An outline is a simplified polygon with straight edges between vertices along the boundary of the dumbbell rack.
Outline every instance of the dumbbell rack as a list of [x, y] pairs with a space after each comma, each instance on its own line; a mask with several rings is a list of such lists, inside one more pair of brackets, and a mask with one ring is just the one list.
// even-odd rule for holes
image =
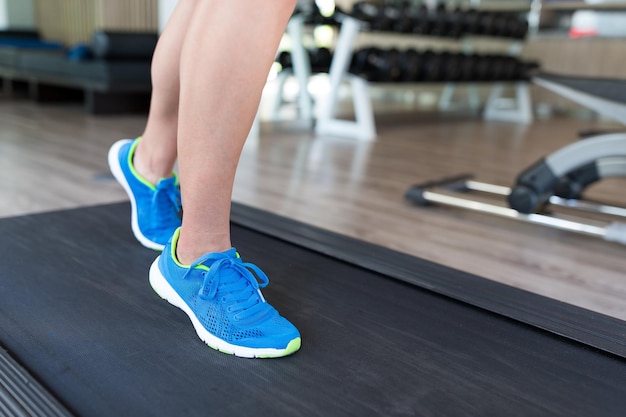
[[[364, 22], [349, 16], [342, 16], [341, 25], [329, 72], [330, 92], [325, 103], [319, 110], [315, 130], [317, 134], [347, 137], [367, 141], [375, 139], [377, 135], [368, 82], [362, 78], [349, 73], [349, 67], [354, 51], [354, 44], [357, 37], [365, 26]], [[522, 81], [515, 83], [515, 98], [504, 98], [504, 83], [496, 82], [488, 99], [484, 110], [483, 117], [488, 120], [497, 120], [521, 123], [529, 123], [533, 120], [528, 82]], [[340, 87], [346, 80], [350, 85], [355, 118], [351, 120], [340, 119], [337, 115]], [[306, 69], [299, 70], [296, 65], [299, 54], [305, 55], [303, 46], [298, 42], [294, 42], [294, 73], [299, 74], [300, 91], [307, 91], [304, 76]], [[513, 42], [509, 49], [509, 54], [517, 55], [521, 49], [521, 42]], [[454, 93], [454, 85], [449, 82], [444, 92], [449, 101]], [[308, 93], [300, 94], [301, 104], [308, 105], [303, 101], [311, 102]], [[303, 20], [296, 20], [289, 24], [295, 26], [302, 25]], [[292, 28], [294, 36], [298, 30]], [[300, 60], [300, 65], [304, 65], [304, 61]]]

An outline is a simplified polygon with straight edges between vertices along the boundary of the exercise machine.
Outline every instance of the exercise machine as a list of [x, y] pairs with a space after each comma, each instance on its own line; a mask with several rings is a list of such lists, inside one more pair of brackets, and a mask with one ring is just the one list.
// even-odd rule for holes
[[[406, 193], [406, 199], [421, 205], [440, 204], [473, 210], [570, 231], [600, 237], [606, 240], [626, 244], [626, 224], [622, 221], [626, 216], [626, 209], [596, 202], [584, 201], [583, 196], [585, 188], [605, 178], [626, 176], [626, 131], [594, 134], [566, 146], [537, 161], [519, 175], [511, 188], [474, 181], [471, 175], [463, 175], [412, 186]], [[572, 77], [549, 74], [537, 74], [531, 79], [535, 83], [626, 125], [626, 80], [603, 79]], [[601, 221], [582, 219], [569, 220], [556, 217], [551, 212], [556, 208], [565, 208], [611, 216], [614, 220]], [[507, 203], [506, 207], [460, 197], [456, 193], [464, 193], [474, 191], [505, 197]]]

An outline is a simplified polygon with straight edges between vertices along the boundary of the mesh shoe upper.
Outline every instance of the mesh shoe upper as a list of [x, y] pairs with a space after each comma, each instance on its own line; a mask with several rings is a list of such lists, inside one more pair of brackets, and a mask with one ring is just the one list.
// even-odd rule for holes
[[[175, 248], [178, 237], [177, 231], [169, 244], [157, 261], [159, 278], [164, 280], [186, 306], [179, 306], [193, 315], [209, 335], [207, 340], [198, 332], [205, 342], [214, 348], [241, 356], [282, 356], [298, 349], [300, 344], [300, 335], [296, 328], [265, 300], [260, 290], [268, 284], [269, 278], [254, 264], [243, 262], [235, 248], [225, 252], [207, 254], [188, 266], [181, 265], [176, 259]], [[162, 294], [163, 287], [154, 289], [172, 303], [172, 298]], [[262, 349], [274, 349], [280, 351], [273, 355]], [[151, 270], [151, 284], [155, 284]], [[244, 351], [239, 351], [236, 347], [243, 347]], [[261, 350], [257, 355], [256, 348]]]
[[150, 183], [137, 172], [133, 165], [133, 156], [140, 139], [130, 140], [126, 139], [115, 143], [109, 152], [109, 163], [112, 173], [128, 194], [131, 204], [131, 222], [134, 235], [144, 246], [161, 251], [173, 233], [181, 224], [181, 199], [178, 178], [174, 172], [171, 177], [162, 179], [155, 185]]

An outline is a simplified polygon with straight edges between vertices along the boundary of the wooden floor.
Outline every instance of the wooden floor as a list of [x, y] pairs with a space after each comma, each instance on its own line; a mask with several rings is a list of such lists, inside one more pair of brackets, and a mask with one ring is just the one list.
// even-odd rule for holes
[[[510, 186], [517, 173], [538, 158], [574, 140], [580, 129], [614, 127], [608, 123], [564, 118], [537, 121], [530, 126], [481, 121], [477, 116], [450, 115], [422, 112], [385, 112], [376, 116], [380, 139], [370, 143], [358, 143], [350, 140], [315, 136], [310, 130], [287, 123], [263, 123], [260, 140], [248, 142], [242, 156], [233, 197], [235, 201], [287, 216], [316, 226], [352, 236], [619, 318], [626, 319], [626, 247], [597, 239], [450, 208], [419, 208], [406, 202], [402, 195], [414, 183], [471, 171], [481, 180]], [[112, 143], [121, 137], [132, 137], [141, 132], [146, 116], [93, 117], [85, 114], [80, 107], [40, 105], [0, 97], [0, 216], [10, 216], [126, 200], [124, 192], [108, 173], [105, 154]], [[590, 196], [626, 205], [623, 180], [606, 180], [590, 189]]]

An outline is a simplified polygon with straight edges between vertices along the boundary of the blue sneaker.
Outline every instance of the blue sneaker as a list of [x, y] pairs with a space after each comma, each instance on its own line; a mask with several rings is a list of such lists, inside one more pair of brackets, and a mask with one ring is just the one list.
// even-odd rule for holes
[[126, 139], [120, 140], [113, 144], [108, 153], [108, 162], [113, 175], [126, 191], [129, 197], [131, 205], [131, 225], [134, 235], [141, 244], [150, 249], [162, 250], [175, 230], [181, 225], [181, 203], [180, 190], [177, 176], [174, 172], [172, 177], [161, 179], [156, 186], [141, 176], [135, 169], [133, 165], [133, 156], [140, 138], [134, 140]]
[[300, 348], [301, 340], [298, 330], [267, 303], [259, 290], [270, 282], [266, 275], [254, 264], [244, 263], [234, 248], [225, 252], [206, 254], [190, 265], [183, 265], [178, 262], [176, 255], [176, 247], [179, 235], [179, 228], [162, 253], [153, 263], [150, 269], [150, 284], [157, 294], [185, 312], [189, 317], [200, 339], [215, 350], [241, 357], [254, 358], [267, 358], [287, 356], [295, 352]]

